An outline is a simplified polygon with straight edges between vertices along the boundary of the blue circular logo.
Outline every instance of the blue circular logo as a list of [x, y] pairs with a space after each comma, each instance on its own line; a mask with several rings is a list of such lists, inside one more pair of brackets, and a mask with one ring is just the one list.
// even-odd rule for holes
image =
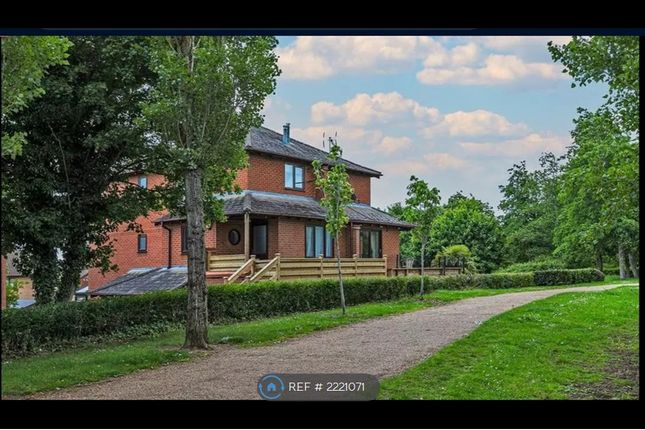
[[285, 389], [285, 385], [281, 378], [273, 374], [269, 374], [262, 377], [259, 382], [258, 387], [258, 392], [261, 397], [266, 400], [276, 400], [280, 398]]

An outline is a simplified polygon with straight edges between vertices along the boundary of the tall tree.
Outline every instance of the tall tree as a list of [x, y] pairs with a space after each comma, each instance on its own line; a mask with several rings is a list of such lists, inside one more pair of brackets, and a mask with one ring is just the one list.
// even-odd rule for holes
[[608, 248], [613, 249], [618, 258], [622, 278], [626, 277], [629, 253], [635, 263], [638, 252], [639, 212], [639, 146], [630, 140], [630, 136], [622, 132], [610, 113], [605, 110], [595, 113], [585, 113], [576, 122], [576, 128], [574, 132], [575, 145], [570, 149], [568, 162], [563, 177], [563, 185], [559, 197], [563, 209], [555, 232], [557, 246], [555, 253], [569, 259], [581, 259], [607, 252]]
[[177, 36], [158, 39], [155, 48], [155, 69], [160, 78], [154, 90], [155, 100], [146, 106], [145, 111], [153, 132], [165, 157], [159, 167], [170, 183], [184, 192], [176, 195], [176, 200], [167, 202], [171, 210], [185, 213], [187, 221], [188, 267], [188, 297], [185, 348], [208, 348], [207, 328], [208, 319], [204, 233], [206, 223], [224, 220], [223, 205], [214, 195], [233, 190], [233, 183], [238, 169], [244, 166], [246, 159], [244, 143], [251, 127], [262, 125], [261, 111], [265, 98], [274, 91], [279, 70], [274, 50], [278, 40], [273, 37], [241, 36]]
[[443, 211], [433, 222], [430, 234], [431, 239], [429, 245], [434, 255], [445, 247], [458, 244], [467, 246], [480, 270], [484, 272], [489, 272], [497, 268], [502, 261], [503, 255], [503, 235], [500, 224], [491, 207], [487, 204], [471, 196], [467, 197], [459, 193], [450, 198]]
[[[563, 219], [558, 227], [560, 244], [557, 250], [562, 253], [573, 248], [580, 249], [582, 245], [595, 248], [599, 253], [601, 249], [612, 247], [616, 250], [622, 278], [627, 276], [627, 262], [633, 261], [632, 274], [638, 274], [637, 257], [639, 244], [637, 239], [639, 194], [638, 177], [639, 127], [639, 40], [636, 36], [594, 36], [590, 37], [575, 37], [568, 44], [560, 46], [549, 44], [549, 49], [554, 60], [562, 62], [566, 67], [563, 72], [568, 73], [574, 80], [572, 87], [601, 81], [609, 85], [605, 103], [594, 113], [579, 108], [579, 117], [575, 121], [575, 129], [572, 133], [576, 143], [569, 152], [569, 161], [565, 171], [565, 185], [562, 196], [567, 205], [563, 211]], [[588, 188], [579, 188], [581, 184]]]
[[503, 195], [499, 207], [504, 213], [502, 220], [505, 239], [505, 258], [508, 263], [526, 262], [541, 257], [550, 256], [554, 248], [553, 241], [553, 231], [557, 223], [558, 206], [557, 195], [561, 169], [560, 161], [551, 153], [544, 153], [540, 158], [540, 169], [533, 171], [527, 170], [525, 160], [507, 170], [510, 174], [507, 184], [499, 187]]
[[67, 38], [56, 36], [2, 36], [1, 41], [2, 63], [1, 69], [2, 79], [2, 158], [19, 155], [25, 142], [26, 134], [22, 132], [7, 133], [5, 130], [13, 115], [26, 107], [34, 99], [42, 95], [45, 91], [41, 83], [47, 68], [54, 65], [66, 64], [67, 51], [71, 44]]
[[407, 187], [407, 197], [405, 202], [404, 217], [407, 221], [417, 225], [412, 231], [412, 237], [413, 243], [420, 245], [421, 267], [420, 295], [424, 295], [424, 278], [425, 254], [426, 246], [430, 237], [432, 224], [440, 211], [440, 196], [439, 191], [436, 187], [430, 188], [427, 183], [413, 175], [410, 178], [410, 182]]
[[94, 266], [107, 270], [113, 268], [109, 259], [112, 249], [108, 234], [124, 222], [130, 222], [157, 204], [159, 190], [147, 190], [127, 182], [129, 176], [148, 162], [152, 148], [137, 120], [141, 117], [141, 103], [148, 97], [149, 89], [154, 83], [154, 76], [149, 67], [149, 40], [141, 37], [77, 37], [69, 51], [68, 66], [51, 66], [41, 82], [45, 93], [16, 115], [9, 131], [28, 133], [30, 141], [23, 148], [23, 155], [5, 163], [3, 199], [3, 251], [17, 247], [20, 251], [20, 263], [25, 272], [33, 274], [37, 301], [42, 304], [56, 299], [62, 301], [71, 300], [80, 282], [80, 273], [85, 267]]
[[325, 167], [319, 160], [313, 160], [313, 166], [316, 186], [322, 191], [323, 196], [319, 204], [326, 209], [326, 229], [335, 239], [337, 266], [341, 302], [342, 314], [345, 315], [346, 309], [344, 290], [341, 266], [340, 245], [340, 233], [349, 221], [345, 208], [352, 200], [353, 190], [349, 181], [349, 176], [346, 171], [346, 167], [343, 163], [339, 162], [342, 156], [342, 150], [335, 140], [329, 137], [330, 150], [327, 156], [328, 162]]

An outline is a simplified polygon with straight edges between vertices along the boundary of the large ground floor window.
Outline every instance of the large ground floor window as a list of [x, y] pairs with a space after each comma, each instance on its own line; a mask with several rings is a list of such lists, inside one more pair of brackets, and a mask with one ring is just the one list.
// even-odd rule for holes
[[382, 254], [381, 251], [381, 230], [361, 229], [360, 233], [361, 253], [361, 258], [380, 258]]
[[333, 257], [333, 241], [331, 236], [323, 226], [315, 225], [309, 225], [305, 227], [305, 256], [309, 258], [314, 258], [323, 255], [328, 258]]

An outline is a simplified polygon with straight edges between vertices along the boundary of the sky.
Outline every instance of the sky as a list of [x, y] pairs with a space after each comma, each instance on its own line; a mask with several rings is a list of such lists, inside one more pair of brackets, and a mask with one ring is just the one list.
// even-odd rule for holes
[[507, 182], [509, 167], [525, 159], [528, 167], [535, 168], [540, 154], [546, 150], [561, 155], [571, 143], [570, 134], [578, 107], [594, 109], [601, 104], [607, 87], [600, 84], [571, 88], [572, 79], [562, 71], [562, 65], [553, 62], [547, 50], [547, 42], [566, 43], [570, 37], [526, 36], [292, 36], [280, 37], [277, 51], [281, 72], [275, 93], [265, 101], [265, 126], [282, 133], [282, 124], [290, 122], [292, 137], [322, 149], [323, 135], [336, 135], [345, 158], [383, 173], [381, 179], [372, 179], [372, 205], [380, 208], [405, 199], [407, 185], [412, 174], [440, 190], [443, 202], [456, 192], [461, 191], [487, 202], [496, 210], [501, 197], [498, 186]]

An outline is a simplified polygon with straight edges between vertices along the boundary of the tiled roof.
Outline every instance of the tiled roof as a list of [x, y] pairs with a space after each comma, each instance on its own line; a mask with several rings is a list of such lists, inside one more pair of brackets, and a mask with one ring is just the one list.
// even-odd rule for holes
[[[247, 212], [251, 214], [277, 216], [297, 217], [315, 219], [325, 219], [326, 210], [315, 199], [310, 197], [259, 191], [246, 190], [239, 194], [224, 195], [224, 211], [227, 216], [236, 215], [241, 215]], [[413, 228], [414, 225], [400, 220], [387, 213], [368, 205], [357, 203], [353, 203], [347, 206], [346, 212], [351, 222], [387, 225], [408, 229]], [[167, 215], [156, 220], [155, 223], [177, 221], [185, 219], [185, 217]]]
[[[322, 162], [328, 162], [327, 157], [328, 153], [322, 150], [292, 138], [290, 138], [288, 144], [283, 144], [283, 135], [267, 128], [262, 127], [258, 128], [252, 128], [246, 140], [245, 147], [248, 150], [311, 162], [318, 159]], [[346, 166], [348, 170], [359, 172], [376, 177], [382, 176], [381, 172], [357, 164], [344, 159], [340, 159]]]
[[158, 268], [153, 268], [133, 269], [102, 287], [90, 292], [91, 295], [106, 296], [129, 295], [136, 295], [154, 291], [173, 290], [185, 286], [187, 279], [187, 272], [186, 267], [182, 266], [168, 268], [164, 267]]

